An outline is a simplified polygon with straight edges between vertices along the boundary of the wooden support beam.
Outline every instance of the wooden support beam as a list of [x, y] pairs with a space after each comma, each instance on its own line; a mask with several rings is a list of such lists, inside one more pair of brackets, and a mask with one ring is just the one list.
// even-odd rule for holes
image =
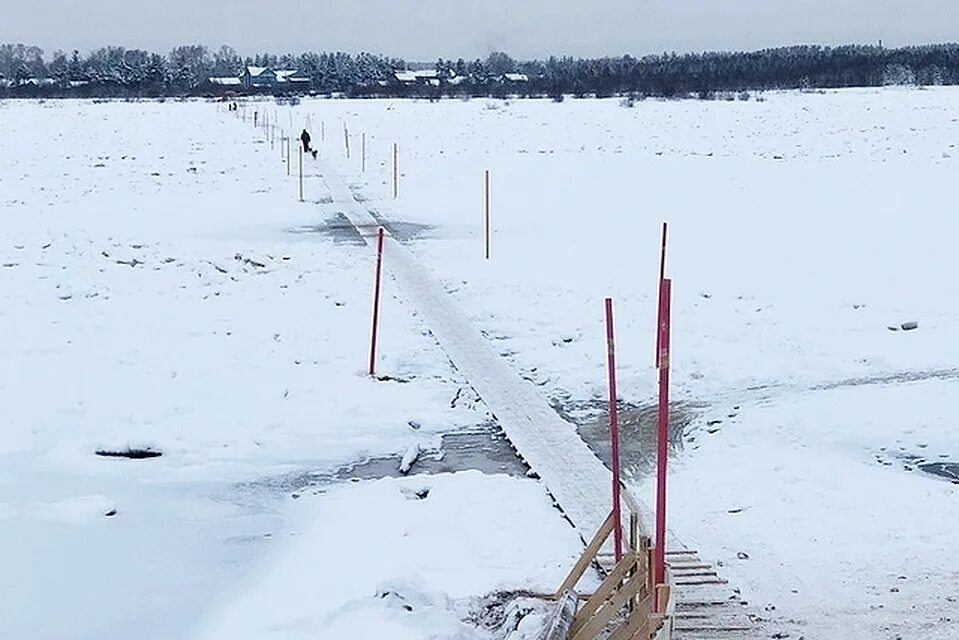
[[554, 595], [554, 598], [560, 598], [568, 591], [573, 590], [580, 579], [590, 565], [595, 559], [600, 550], [612, 531], [614, 524], [612, 512], [594, 536], [582, 555], [575, 565], [566, 579]]

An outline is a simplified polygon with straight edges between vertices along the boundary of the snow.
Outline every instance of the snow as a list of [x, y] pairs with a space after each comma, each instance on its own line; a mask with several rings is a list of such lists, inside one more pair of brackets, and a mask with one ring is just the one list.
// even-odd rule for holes
[[[341, 167], [384, 216], [436, 227], [410, 246], [439, 279], [457, 305], [511, 363], [573, 415], [590, 414], [605, 395], [602, 299], [611, 294], [616, 302], [621, 395], [629, 404], [654, 404], [653, 333], [660, 222], [670, 221], [669, 275], [674, 279], [673, 394], [696, 417], [672, 471], [671, 518], [675, 533], [727, 576], [776, 628], [797, 622], [807, 637], [911, 637], [953, 637], [959, 610], [959, 553], [953, 543], [956, 485], [905, 468], [916, 465], [886, 453], [900, 448], [931, 461], [956, 458], [957, 445], [948, 434], [958, 415], [945, 394], [959, 376], [956, 326], [959, 309], [946, 291], [959, 274], [953, 240], [958, 229], [950, 208], [958, 93], [954, 88], [767, 94], [761, 102], [646, 101], [626, 109], [617, 101], [455, 101], [407, 104], [306, 105], [317, 118], [345, 120], [373, 141], [367, 176], [335, 154]], [[492, 261], [483, 257], [483, 172], [492, 171]], [[389, 144], [400, 147], [400, 200], [390, 201]], [[635, 488], [651, 502], [652, 482], [638, 477]], [[887, 329], [911, 320], [920, 323], [911, 333]], [[723, 420], [715, 434], [706, 431], [712, 420]]]
[[[580, 542], [572, 528], [555, 527], [556, 514], [537, 482], [466, 472], [459, 474], [345, 485], [298, 501], [290, 516], [297, 524], [264, 575], [254, 575], [238, 597], [209, 620], [197, 636], [201, 640], [334, 637], [457, 638], [489, 638], [461, 620], [476, 596], [496, 591], [521, 589], [549, 593], [557, 589], [580, 551]], [[426, 489], [426, 498], [417, 498]]]
[[[794, 624], [806, 638], [954, 637], [959, 610], [959, 551], [955, 544], [957, 485], [921, 472], [918, 461], [956, 460], [957, 304], [948, 292], [959, 274], [951, 203], [959, 90], [938, 88], [768, 94], [751, 102], [645, 101], [625, 109], [618, 100], [516, 101], [305, 101], [276, 122], [346, 124], [354, 136], [367, 133], [367, 174], [335, 135], [319, 145], [321, 156], [380, 216], [429, 226], [402, 246], [409, 273], [425, 273], [433, 284], [419, 293], [438, 302], [422, 309], [397, 276], [385, 282], [378, 370], [406, 383], [373, 381], [365, 376], [373, 266], [370, 249], [309, 230], [345, 210], [308, 160], [305, 205], [278, 154], [254, 129], [208, 103], [0, 102], [0, 197], [6, 242], [0, 249], [0, 396], [5, 420], [0, 449], [0, 638], [285, 637], [489, 635], [464, 621], [476, 598], [497, 588], [556, 588], [580, 548], [578, 536], [551, 507], [542, 482], [467, 474], [303, 488], [303, 480], [369, 458], [437, 445], [441, 434], [487, 421], [486, 407], [449, 402], [476, 378], [496, 395], [499, 365], [517, 370], [554, 404], [576, 416], [594, 415], [606, 392], [602, 300], [615, 297], [621, 398], [632, 406], [654, 403], [653, 328], [660, 223], [670, 220], [669, 275], [674, 279], [673, 398], [694, 417], [671, 469], [670, 519], [674, 532], [731, 581], [775, 629]], [[478, 329], [502, 362], [455, 370], [436, 340]], [[483, 171], [492, 173], [492, 260], [483, 260]], [[164, 454], [152, 460], [103, 459], [95, 450], [150, 445]], [[400, 148], [400, 199], [391, 199], [392, 143]], [[648, 500], [653, 486], [638, 474], [633, 487]], [[32, 131], [53, 131], [49, 144], [37, 144]], [[914, 332], [888, 330], [914, 320]], [[445, 304], [457, 315], [432, 317]], [[57, 617], [39, 608], [57, 602]]]
[[[5, 422], [0, 437], [0, 637], [71, 638], [183, 637], [196, 619], [222, 598], [222, 585], [235, 582], [260, 561], [286, 528], [282, 498], [308, 479], [372, 457], [392, 455], [416, 443], [437, 447], [440, 434], [486, 422], [485, 409], [450, 402], [465, 385], [423, 326], [387, 289], [382, 306], [380, 371], [405, 382], [377, 382], [366, 377], [373, 258], [359, 246], [339, 243], [307, 229], [336, 214], [311, 175], [307, 206], [299, 203], [283, 162], [257, 132], [207, 103], [4, 102], [0, 155], [6, 242], [0, 255], [4, 299], [0, 311], [0, 380]], [[121, 450], [131, 446], [155, 448], [164, 455], [147, 461], [96, 457], [99, 449]], [[57, 156], [22, 133], [50, 129]], [[36, 602], [60, 602], [58, 617], [38, 616]], [[552, 526], [568, 529], [557, 513]]]

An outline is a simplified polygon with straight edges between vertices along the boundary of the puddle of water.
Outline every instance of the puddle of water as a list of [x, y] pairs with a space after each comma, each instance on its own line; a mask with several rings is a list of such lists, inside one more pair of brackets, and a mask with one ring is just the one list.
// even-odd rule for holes
[[330, 218], [322, 223], [315, 225], [308, 225], [289, 229], [289, 233], [300, 234], [318, 234], [332, 239], [334, 243], [341, 244], [365, 245], [366, 242], [358, 231], [342, 213], [337, 213], [334, 217]]
[[[423, 450], [407, 475], [430, 475], [468, 470], [476, 470], [489, 474], [504, 474], [520, 477], [526, 476], [529, 468], [517, 455], [509, 442], [498, 428], [491, 424], [474, 429], [441, 435], [441, 444], [439, 450]], [[296, 492], [309, 488], [321, 487], [345, 480], [366, 480], [403, 476], [399, 469], [402, 456], [395, 455], [368, 459], [347, 465], [332, 471], [307, 471], [262, 481], [258, 484], [285, 491]]]
[[430, 225], [400, 221], [390, 220], [383, 217], [375, 210], [370, 210], [371, 215], [395, 238], [402, 242], [406, 242], [429, 238], [431, 233], [436, 228]]
[[[654, 405], [637, 406], [621, 404], [619, 413], [620, 445], [622, 465], [627, 475], [641, 476], [651, 473], [655, 469], [658, 422], [658, 407]], [[609, 466], [612, 458], [609, 434], [609, 422], [608, 411], [601, 410], [597, 412], [601, 405], [596, 405], [592, 411], [581, 409], [569, 412], [566, 416], [581, 416], [572, 421], [578, 425], [578, 432], [594, 452]], [[688, 404], [677, 403], [670, 405], [670, 446], [672, 454], [683, 450], [683, 434], [695, 416], [695, 409]]]

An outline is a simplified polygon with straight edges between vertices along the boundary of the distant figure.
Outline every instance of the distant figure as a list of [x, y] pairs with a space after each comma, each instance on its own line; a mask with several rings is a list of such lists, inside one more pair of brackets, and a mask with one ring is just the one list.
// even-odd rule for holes
[[300, 137], [303, 147], [303, 151], [312, 155], [314, 159], [317, 157], [318, 151], [310, 148], [311, 136], [305, 128]]

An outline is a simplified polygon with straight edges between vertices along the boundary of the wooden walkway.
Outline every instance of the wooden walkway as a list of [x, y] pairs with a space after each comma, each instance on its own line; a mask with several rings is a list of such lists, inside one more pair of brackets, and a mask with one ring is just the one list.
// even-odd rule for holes
[[[384, 253], [384, 268], [400, 285], [407, 302], [420, 315], [441, 347], [483, 400], [518, 453], [539, 476], [557, 504], [586, 542], [601, 528], [609, 513], [612, 474], [579, 436], [574, 426], [560, 418], [539, 389], [512, 370], [454, 304], [441, 286], [398, 241], [388, 236]], [[728, 594], [732, 592], [722, 579], [693, 552], [685, 550], [670, 534], [668, 560], [672, 568], [676, 586], [674, 637], [689, 640], [705, 640], [711, 638], [758, 638], [764, 636], [745, 614], [744, 607]], [[322, 159], [317, 162], [334, 202], [369, 245], [380, 224], [356, 199], [337, 173]]]

